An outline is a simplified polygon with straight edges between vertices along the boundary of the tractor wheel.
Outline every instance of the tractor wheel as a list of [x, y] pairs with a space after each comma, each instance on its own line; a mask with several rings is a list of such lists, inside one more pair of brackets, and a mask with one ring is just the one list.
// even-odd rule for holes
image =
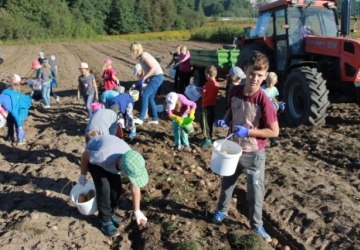
[[293, 70], [288, 76], [285, 82], [283, 95], [286, 103], [286, 107], [285, 111], [289, 125], [297, 126], [301, 124], [310, 124], [311, 126], [318, 127], [324, 125], [327, 114], [327, 109], [330, 104], [328, 97], [329, 90], [326, 87], [326, 82], [323, 78], [321, 73], [319, 73], [316, 68], [302, 67]]

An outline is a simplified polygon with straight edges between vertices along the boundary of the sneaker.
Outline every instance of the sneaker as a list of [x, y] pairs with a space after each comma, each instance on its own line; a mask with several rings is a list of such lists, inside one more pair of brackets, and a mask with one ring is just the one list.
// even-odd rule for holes
[[120, 224], [120, 217], [119, 219], [116, 215], [112, 215], [111, 220], [113, 224], [116, 228], [119, 228]]
[[212, 218], [212, 222], [216, 224], [221, 224], [223, 220], [227, 217], [227, 213], [226, 213], [222, 211], [217, 210], [214, 214]]
[[190, 146], [184, 146], [184, 151], [187, 152], [191, 152], [191, 150]]
[[112, 221], [110, 223], [109, 221], [106, 225], [102, 225], [100, 229], [103, 234], [107, 236], [115, 236], [119, 235], [119, 233], [116, 227]]
[[155, 125], [159, 124], [159, 121], [157, 120], [152, 120], [147, 122], [150, 124], [155, 124]]
[[57, 95], [55, 99], [58, 104], [60, 101], [60, 97], [58, 96]]
[[175, 145], [174, 147], [174, 151], [181, 151], [182, 150], [182, 146], [180, 145]]
[[139, 119], [140, 118], [135, 118], [134, 121], [135, 125], [136, 124], [142, 125], [143, 124], [143, 120]]
[[19, 140], [17, 143], [17, 145], [25, 145], [26, 143], [25, 139], [21, 139], [23, 140]]
[[272, 242], [272, 240], [269, 234], [267, 234], [264, 228], [265, 227], [260, 226], [262, 227], [259, 227], [255, 229], [254, 228], [254, 232], [262, 237], [265, 241], [269, 243], [270, 242]]
[[212, 145], [212, 144], [211, 140], [207, 139], [202, 143], [201, 147], [204, 149], [205, 149]]
[[43, 108], [46, 109], [50, 109], [50, 105], [43, 105]]

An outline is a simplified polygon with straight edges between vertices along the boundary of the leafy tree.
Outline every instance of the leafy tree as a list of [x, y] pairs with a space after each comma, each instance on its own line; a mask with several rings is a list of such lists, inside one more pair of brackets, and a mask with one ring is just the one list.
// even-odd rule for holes
[[136, 25], [134, 14], [135, 13], [134, 2], [130, 0], [113, 0], [112, 3], [112, 7], [108, 17], [106, 21], [107, 26], [107, 30], [109, 34], [114, 34], [133, 33], [134, 28]]
[[110, 11], [112, 2], [111, 0], [100, 0], [102, 1], [94, 0], [71, 0], [70, 3], [70, 9], [74, 16], [76, 20], [81, 20], [90, 25], [94, 29], [96, 33], [101, 34], [105, 33], [105, 21]]

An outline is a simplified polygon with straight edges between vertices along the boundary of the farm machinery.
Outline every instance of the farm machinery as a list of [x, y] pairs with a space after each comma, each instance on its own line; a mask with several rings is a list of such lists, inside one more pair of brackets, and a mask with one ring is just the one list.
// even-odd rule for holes
[[[241, 50], [235, 64], [243, 69], [247, 61], [252, 55], [254, 51], [259, 51], [267, 55], [270, 61], [270, 70], [278, 74], [282, 98], [286, 103], [285, 115], [290, 125], [295, 126], [306, 124], [316, 127], [324, 124], [331, 97], [338, 94], [349, 97], [360, 104], [360, 40], [345, 37], [350, 33], [350, 0], [342, 0], [341, 23], [338, 17], [336, 0], [278, 0], [259, 6], [259, 17], [255, 26], [247, 36], [237, 40], [237, 49]], [[195, 61], [194, 65], [195, 72], [200, 72], [200, 68]]]

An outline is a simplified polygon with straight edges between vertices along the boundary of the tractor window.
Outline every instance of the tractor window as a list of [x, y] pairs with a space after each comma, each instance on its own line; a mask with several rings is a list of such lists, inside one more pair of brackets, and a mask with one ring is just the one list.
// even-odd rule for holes
[[259, 17], [255, 29], [251, 30], [250, 35], [250, 37], [270, 36], [271, 36], [273, 32], [272, 24], [273, 22], [272, 17], [270, 12], [266, 12], [268, 13], [262, 13]]
[[289, 43], [292, 49], [292, 52], [296, 54], [303, 50], [303, 39], [305, 35], [313, 35], [331, 37], [337, 37], [337, 28], [335, 16], [333, 10], [324, 8], [309, 7], [307, 8], [294, 8], [296, 7], [288, 9], [289, 38]]
[[282, 28], [284, 27], [282, 26], [286, 24], [285, 15], [285, 10], [283, 9], [275, 12], [275, 16], [276, 16], [275, 20], [275, 24], [276, 34], [277, 36], [281, 35], [285, 35], [286, 33], [286, 29]]

